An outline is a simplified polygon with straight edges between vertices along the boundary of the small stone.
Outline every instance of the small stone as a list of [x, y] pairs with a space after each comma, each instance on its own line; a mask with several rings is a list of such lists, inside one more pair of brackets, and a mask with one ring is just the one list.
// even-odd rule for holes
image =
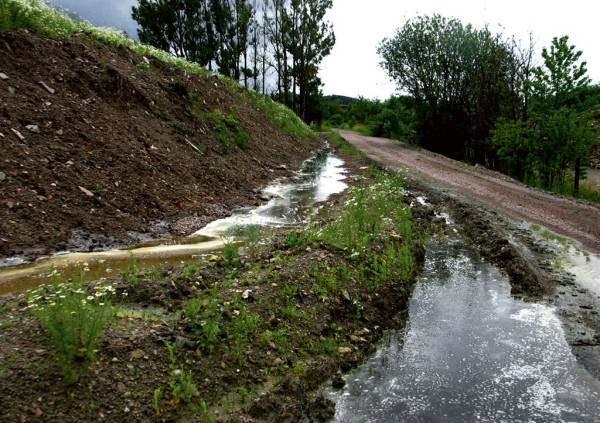
[[81, 186], [77, 187], [87, 196], [90, 197], [94, 197], [94, 194], [92, 192], [85, 188]]
[[242, 298], [245, 300], [247, 300], [251, 298], [252, 291], [250, 290], [245, 290], [242, 294]]
[[37, 406], [34, 410], [34, 416], [37, 418], [41, 417], [43, 414], [42, 410], [38, 407]]
[[25, 137], [17, 130], [13, 128], [11, 128], [11, 130], [17, 137], [20, 141], [24, 141], [25, 139]]
[[285, 165], [283, 164], [277, 167], [279, 168], [277, 169], [282, 170], [286, 170], [289, 168]]
[[5, 173], [0, 171], [0, 182], [5, 180], [6, 179], [6, 175]]
[[10, 78], [4, 73], [1, 73], [0, 71], [0, 79], [2, 80], [6, 80]]
[[43, 81], [39, 81], [39, 84], [44, 88], [51, 94], [53, 94], [55, 93], [55, 89], [54, 89], [49, 86], [44, 82]]
[[139, 350], [135, 350], [130, 353], [130, 358], [133, 359], [140, 359], [144, 357], [145, 356], [145, 352], [143, 350], [137, 349]]
[[36, 133], [40, 133], [40, 130], [38, 125], [27, 125], [25, 128], [31, 132]]
[[367, 340], [365, 338], [353, 335], [350, 338], [352, 342], [357, 343], [367, 343]]
[[56, 131], [56, 135], [62, 136], [64, 132], [63, 129], [60, 129]]
[[124, 384], [125, 383], [119, 382], [118, 382], [116, 386], [117, 390], [120, 392], [124, 392], [126, 388]]
[[8, 91], [10, 95], [14, 95], [16, 92], [15, 88], [11, 86], [9, 86], [8, 89]]
[[338, 353], [344, 355], [353, 353], [352, 352], [352, 348], [348, 347], [339, 347], [338, 349]]

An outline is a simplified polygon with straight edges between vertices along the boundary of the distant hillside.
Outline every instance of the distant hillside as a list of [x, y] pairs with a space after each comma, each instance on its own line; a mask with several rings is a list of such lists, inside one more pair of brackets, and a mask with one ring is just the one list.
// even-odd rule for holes
[[348, 106], [359, 101], [359, 100], [360, 99], [351, 97], [339, 95], [331, 95], [327, 96], [324, 96], [324, 100], [325, 99], [329, 101], [336, 102], [343, 106]]
[[[231, 208], [258, 201], [257, 189], [301, 163], [319, 144], [308, 129], [290, 110], [239, 87], [236, 83], [176, 61], [164, 60], [150, 49], [143, 55], [89, 33], [74, 32], [54, 39], [29, 31], [11, 29], [0, 34], [0, 143], [2, 154], [0, 165], [0, 257], [23, 255], [35, 256], [62, 249], [94, 249], [116, 244], [129, 245], [147, 237], [178, 233], [188, 234], [213, 219], [227, 214]], [[24, 20], [27, 28], [36, 30], [35, 21]]]

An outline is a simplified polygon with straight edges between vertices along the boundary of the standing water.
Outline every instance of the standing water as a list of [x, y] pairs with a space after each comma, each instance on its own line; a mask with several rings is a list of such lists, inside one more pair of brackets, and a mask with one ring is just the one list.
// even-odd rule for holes
[[579, 366], [567, 343], [559, 320], [552, 308], [541, 304], [526, 303], [512, 298], [507, 277], [485, 262], [471, 249], [458, 240], [438, 240], [433, 242], [428, 251], [424, 271], [417, 284], [410, 303], [410, 320], [404, 334], [391, 334], [377, 354], [347, 377], [347, 385], [343, 391], [330, 394], [336, 405], [336, 422], [464, 422], [473, 421], [506, 422], [522, 421], [531, 422], [600, 422], [600, 383]]
[[132, 258], [136, 258], [136, 266], [140, 269], [196, 260], [198, 256], [220, 250], [223, 246], [222, 238], [237, 234], [250, 226], [278, 227], [302, 225], [318, 203], [327, 201], [331, 195], [342, 192], [348, 187], [344, 182], [347, 173], [343, 161], [333, 155], [329, 149], [325, 148], [305, 162], [300, 172], [291, 178], [275, 182], [264, 190], [265, 195], [272, 197], [266, 204], [257, 208], [246, 208], [238, 210], [230, 217], [215, 221], [189, 238], [157, 241], [128, 250], [115, 250], [85, 253], [66, 253], [38, 260], [33, 263], [11, 266], [11, 259], [5, 261], [8, 266], [3, 267], [0, 261], [0, 295], [28, 289], [49, 282], [49, 276], [58, 271], [62, 280], [80, 276], [82, 266], [86, 268], [85, 278], [90, 280], [114, 276], [128, 267]]

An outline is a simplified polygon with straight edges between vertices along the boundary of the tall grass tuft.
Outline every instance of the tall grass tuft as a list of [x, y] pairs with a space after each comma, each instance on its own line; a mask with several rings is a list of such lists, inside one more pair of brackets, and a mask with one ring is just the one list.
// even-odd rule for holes
[[111, 285], [97, 286], [93, 292], [86, 291], [81, 286], [68, 284], [60, 284], [56, 286], [42, 286], [30, 292], [29, 299], [29, 306], [31, 311], [48, 333], [53, 343], [57, 360], [63, 371], [65, 382], [74, 383], [82, 376], [96, 355], [98, 340], [115, 315], [115, 308], [110, 303], [115, 291]]

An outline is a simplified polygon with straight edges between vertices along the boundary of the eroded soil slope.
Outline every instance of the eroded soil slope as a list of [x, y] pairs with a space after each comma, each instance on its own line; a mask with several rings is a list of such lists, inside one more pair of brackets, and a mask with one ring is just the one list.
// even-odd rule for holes
[[[96, 249], [109, 245], [134, 243], [149, 234], [187, 233], [224, 214], [231, 208], [257, 201], [256, 190], [277, 176], [298, 165], [316, 146], [314, 141], [298, 140], [277, 129], [267, 115], [246, 99], [242, 92], [213, 76], [192, 76], [159, 61], [138, 56], [128, 50], [109, 47], [83, 36], [60, 42], [21, 31], [0, 34], [0, 113], [0, 258], [15, 255], [34, 256], [68, 248]], [[240, 130], [250, 135], [247, 149], [221, 143], [215, 135], [223, 130], [222, 123], [210, 118], [215, 111], [238, 120]]]

